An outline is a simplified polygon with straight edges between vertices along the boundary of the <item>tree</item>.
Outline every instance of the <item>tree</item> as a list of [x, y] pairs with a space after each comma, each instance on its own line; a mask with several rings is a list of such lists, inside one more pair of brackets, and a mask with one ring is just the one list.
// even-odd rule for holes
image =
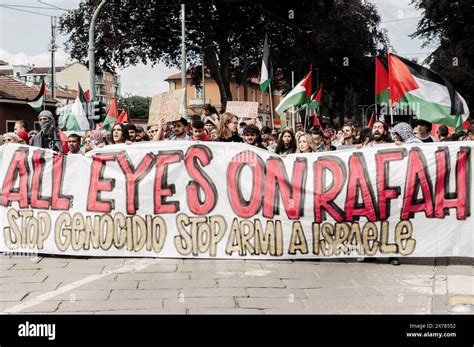
[[[361, 74], [366, 80], [367, 72], [356, 71], [356, 59], [371, 60], [365, 56], [376, 54], [380, 48], [386, 45], [386, 36], [377, 28], [380, 19], [373, 4], [359, 0], [307, 0], [283, 4], [267, 1], [186, 1], [186, 46], [204, 47], [206, 66], [219, 87], [222, 108], [225, 109], [226, 102], [233, 99], [229, 81], [233, 77], [244, 82], [259, 74], [264, 36], [268, 32], [275, 69], [280, 71], [281, 81], [275, 81], [275, 86], [282, 86], [288, 89], [292, 70], [298, 80], [302, 78], [312, 64], [320, 68], [322, 81], [328, 82], [327, 90], [337, 92], [336, 104], [344, 104], [345, 87], [350, 84], [359, 85]], [[111, 70], [142, 62], [164, 62], [167, 66], [180, 68], [180, 7], [178, 1], [153, 0], [137, 2], [122, 0], [112, 0], [103, 9], [96, 26], [97, 68]], [[87, 58], [87, 37], [90, 18], [100, 0], [87, 0], [61, 18], [61, 30], [70, 37], [66, 47], [72, 57], [84, 62]], [[200, 49], [188, 51], [188, 63], [193, 74], [193, 83], [200, 84]], [[342, 58], [355, 56], [350, 71], [344, 67]]]
[[420, 38], [425, 40], [425, 46], [432, 45], [436, 42], [437, 47], [433, 52], [426, 60], [432, 69], [448, 79], [470, 105], [474, 100], [474, 7], [471, 0], [459, 0], [455, 1], [445, 0], [429, 1], [431, 0], [412, 0], [417, 9], [423, 10], [423, 17], [418, 24], [417, 31], [411, 36]]
[[129, 113], [129, 117], [132, 119], [148, 119], [149, 113], [149, 108], [151, 101], [151, 97], [134, 96], [129, 97], [125, 99], [126, 98], [121, 97], [118, 102], [118, 108], [121, 109], [125, 108]]

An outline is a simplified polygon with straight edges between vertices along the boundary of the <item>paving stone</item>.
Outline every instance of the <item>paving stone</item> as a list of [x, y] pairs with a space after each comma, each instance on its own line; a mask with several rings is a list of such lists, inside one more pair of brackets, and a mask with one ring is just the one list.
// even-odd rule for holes
[[104, 301], [98, 300], [67, 302], [62, 302], [57, 312], [59, 313], [64, 312], [100, 312], [122, 310], [137, 310], [146, 309], [151, 310], [163, 308], [163, 299], [137, 299], [135, 300], [110, 300]]
[[303, 308], [303, 304], [299, 299], [295, 299], [291, 300], [287, 298], [237, 298], [238, 305], [242, 308], [259, 308], [263, 309], [268, 308], [283, 308], [298, 309]]
[[0, 271], [0, 282], [2, 282], [4, 278], [9, 277], [20, 277], [31, 276], [35, 275], [38, 271], [37, 269], [31, 270], [32, 269], [27, 270], [23, 269], [17, 270], [19, 269], [10, 269], [12, 270], [8, 270]]
[[80, 288], [84, 290], [87, 289], [98, 289], [96, 290], [103, 289], [136, 289], [138, 285], [138, 281], [129, 281], [123, 280], [119, 281], [107, 280], [97, 280], [90, 282], [83, 285]]
[[230, 271], [238, 271], [258, 270], [263, 268], [257, 263], [247, 263], [221, 262], [217, 262], [201, 263], [203, 262], [189, 263], [185, 262], [181, 265], [179, 265], [178, 270], [180, 272], [207, 272]]
[[186, 314], [187, 308], [167, 308], [161, 309], [157, 308], [155, 309], [126, 309], [112, 310], [93, 312], [93, 314], [99, 315], [103, 314], [110, 315], [120, 314], [131, 315], [157, 314], [161, 315], [168, 314], [182, 314], [182, 315]]
[[17, 291], [22, 292], [27, 291], [25, 292], [34, 291], [50, 291], [56, 289], [60, 285], [59, 281], [58, 283], [51, 282], [45, 283], [47, 282], [37, 283], [33, 282], [31, 283], [18, 283], [0, 284], [0, 292], [13, 292]]
[[283, 283], [284, 282], [288, 288], [307, 288], [312, 289], [310, 288], [331, 287], [329, 288], [338, 287], [353, 287], [357, 286], [356, 282], [352, 279], [348, 278], [334, 279], [317, 279], [315, 276], [314, 278], [294, 279], [283, 279]]
[[300, 289], [276, 288], [246, 288], [247, 295], [251, 298], [287, 298], [287, 299], [291, 297], [296, 298], [306, 298], [307, 296], [304, 290]]
[[420, 287], [400, 286], [396, 287], [380, 286], [372, 287], [382, 295], [386, 296], [403, 294], [415, 296], [414, 295], [430, 296], [434, 294], [432, 287]]
[[454, 275], [447, 275], [447, 281], [448, 293], [451, 295], [474, 295], [474, 276]]
[[[145, 268], [138, 270], [141, 273], [174, 273], [176, 272], [179, 265], [175, 264], [158, 264], [160, 265], [152, 264], [154, 265], [150, 265]], [[128, 273], [134, 273], [137, 271], [132, 271], [134, 272], [125, 272]]]
[[211, 315], [218, 314], [216, 315], [228, 314], [232, 315], [237, 314], [242, 314], [246, 315], [251, 314], [264, 314], [264, 310], [254, 309], [232, 308], [190, 308], [189, 310], [189, 314], [204, 314]]
[[351, 298], [369, 296], [378, 296], [383, 294], [374, 288], [370, 287], [342, 287], [330, 288], [324, 287], [326, 288], [306, 289], [305, 291], [309, 298], [315, 297], [328, 298], [334, 298], [349, 297]]
[[[48, 301], [58, 301], [56, 300], [75, 302], [73, 301], [96, 300], [107, 300], [110, 294], [110, 290], [85, 290], [78, 288], [80, 289], [75, 289], [62, 293], [47, 300]], [[43, 291], [32, 291], [28, 295], [23, 301], [33, 300], [39, 296], [48, 293]]]
[[173, 308], [175, 307], [180, 308], [186, 307], [184, 308], [232, 308], [236, 306], [233, 298], [229, 297], [203, 298], [177, 298], [179, 297], [171, 299], [164, 299], [164, 308]]
[[179, 290], [177, 289], [145, 289], [127, 290], [113, 289], [110, 295], [110, 300], [119, 300], [142, 299], [151, 299], [172, 298], [178, 298]]
[[248, 292], [243, 288], [195, 288], [191, 289], [183, 289], [178, 292], [185, 298], [193, 298], [216, 297], [246, 297]]
[[135, 280], [140, 281], [163, 280], [185, 280], [190, 279], [190, 273], [183, 273], [173, 272], [167, 273], [163, 272], [157, 273], [145, 272], [147, 273], [139, 272], [133, 273], [120, 273], [115, 275], [115, 280]]
[[216, 281], [212, 280], [202, 279], [204, 280], [173, 280], [151, 281], [139, 281], [139, 289], [156, 289], [177, 288], [208, 288], [217, 287]]
[[58, 261], [54, 262], [50, 262], [42, 263], [44, 262], [34, 263], [36, 262], [25, 263], [15, 264], [12, 270], [29, 269], [41, 269], [60, 268], [64, 268], [70, 263], [68, 262], [61, 261]]
[[42, 283], [47, 277], [47, 275], [35, 274], [37, 275], [30, 276], [26, 276], [6, 277], [0, 278], [0, 282], [2, 285], [11, 284], [18, 284], [22, 283], [26, 284], [33, 283]]
[[218, 280], [218, 287], [232, 287], [236, 288], [240, 287], [247, 288], [284, 288], [285, 284], [279, 279], [267, 279], [255, 278], [251, 279], [247, 278], [240, 279], [222, 279]]
[[[44, 313], [52, 313], [56, 312], [61, 301], [57, 300], [54, 300], [50, 301], [42, 301], [33, 306], [25, 308], [19, 311], [14, 312], [13, 314]], [[14, 305], [10, 305], [7, 307], [2, 307], [2, 311], [5, 311], [6, 309], [10, 309], [18, 305], [18, 303]]]
[[4, 302], [9, 301], [18, 302], [28, 294], [28, 292], [20, 292], [16, 291], [14, 292], [0, 292], [0, 302]]

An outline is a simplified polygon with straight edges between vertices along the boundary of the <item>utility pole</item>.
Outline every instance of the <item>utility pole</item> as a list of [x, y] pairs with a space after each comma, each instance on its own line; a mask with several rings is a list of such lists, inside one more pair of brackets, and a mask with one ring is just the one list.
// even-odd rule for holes
[[181, 15], [182, 33], [181, 37], [182, 41], [181, 49], [182, 53], [182, 74], [181, 76], [182, 88], [184, 88], [184, 96], [183, 101], [182, 112], [181, 116], [185, 119], [187, 119], [187, 79], [186, 56], [185, 33], [185, 4], [181, 4]]
[[57, 47], [55, 43], [56, 35], [57, 21], [57, 17], [53, 16], [51, 18], [51, 43], [49, 47], [48, 46], [50, 53], [51, 51], [51, 90], [53, 100], [56, 96], [55, 79], [55, 52]]
[[205, 55], [204, 48], [202, 48], [202, 53], [201, 51], [202, 57], [202, 89], [203, 107], [206, 103], [205, 90]]
[[[107, 0], [102, 0], [102, 1], [94, 12], [90, 23], [89, 34], [89, 47], [88, 51], [89, 55], [88, 57], [89, 61], [89, 86], [90, 100], [90, 104], [93, 105], [95, 98], [95, 37], [95, 24], [98, 16], [102, 8], [106, 4]], [[89, 111], [93, 110], [93, 107], [88, 107], [88, 114], [92, 129], [94, 128], [93, 113]]]

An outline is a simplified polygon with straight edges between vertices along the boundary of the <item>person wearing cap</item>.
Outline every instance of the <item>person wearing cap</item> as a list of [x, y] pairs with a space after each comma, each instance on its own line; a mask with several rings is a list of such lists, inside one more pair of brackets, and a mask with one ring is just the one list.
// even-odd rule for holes
[[405, 144], [422, 143], [422, 140], [415, 136], [414, 132], [409, 124], [404, 122], [401, 122], [397, 124], [392, 128], [392, 133], [393, 139], [397, 145], [402, 143]]
[[20, 137], [16, 134], [12, 132], [8, 132], [10, 133], [5, 133], [3, 136], [3, 140], [4, 144], [15, 143], [20, 143]]
[[184, 118], [182, 117], [178, 120], [173, 122], [173, 130], [171, 136], [166, 140], [170, 140], [172, 141], [174, 140], [181, 141], [183, 140], [188, 141], [192, 140], [192, 137], [186, 132], [186, 128], [188, 125], [188, 121]]
[[149, 137], [142, 126], [137, 125], [136, 127], [135, 140], [133, 141], [138, 142], [149, 141]]
[[430, 134], [432, 129], [432, 123], [429, 122], [421, 119], [420, 119], [415, 122], [415, 124], [418, 133], [417, 136], [423, 143], [426, 143], [437, 142], [435, 138]]
[[31, 145], [37, 147], [46, 149], [50, 149], [63, 154], [63, 147], [62, 140], [58, 131], [55, 124], [55, 119], [52, 113], [47, 110], [43, 110], [38, 117], [41, 129], [38, 134], [33, 137], [31, 141]]
[[25, 131], [17, 131], [16, 134], [20, 139], [20, 144], [24, 144], [29, 145], [29, 136], [27, 132]]

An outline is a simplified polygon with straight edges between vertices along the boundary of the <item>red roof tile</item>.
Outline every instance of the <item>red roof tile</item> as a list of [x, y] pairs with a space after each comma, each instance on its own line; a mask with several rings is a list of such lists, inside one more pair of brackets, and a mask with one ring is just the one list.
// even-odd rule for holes
[[[51, 69], [51, 67], [35, 67], [28, 71], [28, 74], [46, 74], [50, 73]], [[55, 67], [55, 71], [58, 72], [62, 71], [65, 67]]]
[[13, 75], [14, 71], [13, 69], [2, 69], [4, 70], [0, 70], [0, 75]]
[[[38, 93], [37, 89], [33, 87], [29, 87], [13, 78], [4, 76], [0, 76], [0, 99], [25, 100], [31, 100], [37, 97]], [[48, 95], [47, 94], [46, 99], [47, 102], [57, 102]]]

